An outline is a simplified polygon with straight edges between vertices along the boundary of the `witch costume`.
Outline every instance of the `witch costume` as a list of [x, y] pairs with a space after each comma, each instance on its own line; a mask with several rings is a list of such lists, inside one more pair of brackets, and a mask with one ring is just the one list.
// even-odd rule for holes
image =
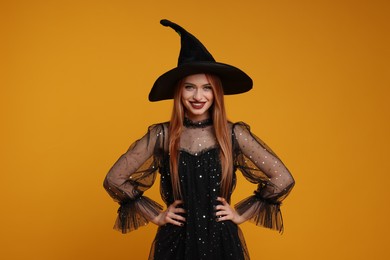
[[[161, 260], [182, 259], [236, 259], [250, 259], [240, 227], [231, 221], [216, 221], [215, 207], [221, 203], [215, 199], [221, 195], [221, 172], [220, 149], [216, 138], [212, 119], [195, 122], [185, 118], [180, 139], [178, 170], [182, 200], [186, 221], [183, 226], [168, 224], [159, 227], [150, 251], [149, 259]], [[174, 198], [171, 180], [169, 148], [169, 122], [152, 125], [144, 136], [131, 145], [127, 152], [121, 156], [108, 173], [104, 181], [104, 187], [112, 198], [120, 204], [118, 215], [114, 228], [126, 233], [145, 225], [152, 219], [159, 215], [164, 207], [142, 194], [153, 185], [158, 171], [160, 175], [160, 192], [163, 200], [167, 207], [174, 202]], [[275, 153], [250, 131], [250, 127], [242, 122], [234, 123], [228, 122], [228, 128], [232, 136], [233, 162], [233, 184], [226, 200], [230, 204], [230, 198], [235, 186], [236, 177], [235, 173], [237, 169], [241, 171], [245, 178], [252, 183], [257, 184], [257, 188], [252, 195], [235, 205], [236, 212], [258, 225], [283, 232], [283, 222], [280, 209], [281, 201], [287, 196], [294, 185], [294, 180], [289, 171]], [[149, 95], [149, 101], [155, 101], [173, 98], [173, 88], [181, 78], [198, 73], [208, 73], [216, 75], [220, 78], [223, 86], [224, 94], [234, 94], [246, 92], [252, 88], [252, 79], [238, 68], [215, 61], [205, 47], [191, 34], [178, 25], [163, 19], [160, 24], [173, 28], [181, 37], [181, 49], [178, 66], [159, 77], [156, 81]]]

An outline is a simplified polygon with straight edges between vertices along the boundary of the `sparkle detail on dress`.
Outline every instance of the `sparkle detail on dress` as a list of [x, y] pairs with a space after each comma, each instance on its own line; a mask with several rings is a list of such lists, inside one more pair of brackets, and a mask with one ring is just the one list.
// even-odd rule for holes
[[[178, 175], [184, 204], [180, 205], [187, 212], [183, 215], [186, 220], [183, 226], [177, 226], [170, 224], [159, 227], [150, 252], [150, 259], [158, 260], [175, 259], [200, 260], [218, 259], [245, 260], [249, 259], [244, 239], [238, 226], [231, 221], [215, 221], [216, 206], [220, 203], [215, 199], [221, 195], [221, 182], [222, 172], [220, 150], [211, 119], [195, 122], [185, 118], [178, 148]], [[120, 158], [112, 168], [105, 179], [104, 186], [109, 194], [120, 203], [115, 228], [125, 233], [136, 229], [147, 224], [147, 219], [158, 215], [164, 208], [144, 195], [143, 192], [150, 188], [155, 180], [156, 174], [160, 173], [160, 179], [161, 197], [167, 207], [173, 203], [175, 199], [173, 195], [170, 166], [168, 123], [150, 126], [147, 135], [133, 144]], [[234, 206], [240, 215], [250, 212], [253, 216], [250, 220], [257, 225], [277, 230], [283, 231], [283, 223], [280, 208], [281, 201], [287, 196], [294, 184], [294, 181], [288, 170], [275, 154], [259, 139], [251, 133], [249, 127], [244, 123], [228, 124], [232, 135], [233, 169], [233, 184], [225, 200], [229, 201], [236, 183], [235, 170], [241, 171], [247, 180], [258, 185], [254, 193]], [[142, 161], [142, 165], [134, 164]]]
[[196, 121], [196, 122], [189, 119], [185, 117], [183, 123], [184, 126], [188, 128], [205, 128], [203, 127], [211, 126], [213, 123], [212, 118], [204, 119], [206, 120]]

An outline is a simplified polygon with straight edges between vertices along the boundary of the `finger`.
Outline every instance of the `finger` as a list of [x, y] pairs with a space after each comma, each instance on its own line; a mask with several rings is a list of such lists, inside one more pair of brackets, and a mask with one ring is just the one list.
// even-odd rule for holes
[[225, 199], [221, 197], [217, 197], [218, 202], [219, 201], [224, 205], [228, 204], [227, 203]]
[[217, 218], [216, 221], [218, 222], [223, 221], [230, 220], [233, 218], [229, 215], [225, 215], [227, 216], [222, 216]]
[[218, 211], [218, 213], [217, 211], [215, 215], [218, 216], [224, 216], [230, 214], [226, 211]]
[[173, 212], [168, 212], [167, 217], [167, 218], [171, 218], [171, 219], [183, 221], [185, 222], [186, 219], [184, 219], [186, 218]]
[[214, 207], [216, 208], [214, 209], [219, 210], [226, 210], [226, 207], [223, 205], [218, 205]]
[[179, 215], [173, 214], [175, 213], [171, 213], [169, 214], [168, 214], [167, 218], [167, 222], [177, 226], [183, 226], [186, 219], [183, 217]]
[[177, 216], [176, 214], [176, 216], [172, 213], [168, 213], [165, 217], [165, 223], [168, 223], [179, 226], [183, 226], [184, 224], [178, 220], [174, 218], [178, 217]]
[[176, 220], [170, 218], [168, 221], [168, 223], [178, 226], [184, 226], [184, 224], [183, 223]]
[[173, 219], [173, 220], [185, 222], [186, 221], [185, 217], [184, 217], [180, 215], [175, 214], [170, 217]]
[[181, 208], [173, 208], [169, 210], [171, 211], [169, 212], [178, 213], [186, 213], [185, 209]]
[[179, 205], [184, 203], [184, 201], [180, 200], [175, 200], [171, 205], [175, 207], [177, 207]]

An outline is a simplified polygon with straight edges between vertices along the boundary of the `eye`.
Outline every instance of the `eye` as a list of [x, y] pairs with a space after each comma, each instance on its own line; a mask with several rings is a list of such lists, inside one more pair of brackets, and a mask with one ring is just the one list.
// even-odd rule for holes
[[202, 88], [207, 91], [212, 91], [212, 87], [209, 85], [207, 85]]
[[191, 85], [184, 85], [184, 88], [187, 90], [192, 90], [194, 87]]

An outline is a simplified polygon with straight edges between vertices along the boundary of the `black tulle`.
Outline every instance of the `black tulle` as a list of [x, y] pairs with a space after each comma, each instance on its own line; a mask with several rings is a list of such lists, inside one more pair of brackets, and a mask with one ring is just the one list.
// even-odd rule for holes
[[137, 229], [142, 226], [146, 225], [149, 221], [146, 216], [139, 213], [144, 212], [150, 212], [154, 215], [158, 215], [163, 208], [163, 207], [154, 201], [145, 196], [137, 198], [133, 200], [129, 200], [119, 204], [121, 205], [118, 210], [118, 216], [114, 228], [122, 232], [122, 233], [126, 233]]
[[[219, 158], [219, 149], [216, 141], [212, 124], [208, 121], [207, 124], [186, 124], [182, 133], [180, 141], [179, 170], [180, 182], [184, 204], [182, 206], [186, 211], [186, 223], [182, 227], [169, 224], [159, 227], [150, 252], [150, 259], [250, 259], [241, 230], [237, 225], [230, 221], [217, 222], [215, 214], [216, 199], [220, 194], [221, 166]], [[151, 126], [144, 137], [134, 143], [126, 153], [122, 155], [110, 170], [104, 182], [104, 186], [110, 195], [121, 204], [115, 228], [125, 233], [136, 229], [147, 224], [149, 220], [157, 216], [163, 208], [151, 199], [143, 196], [143, 192], [153, 185], [157, 171], [161, 174], [160, 192], [164, 202], [167, 206], [174, 202], [170, 177], [168, 146], [168, 123]], [[277, 230], [283, 232], [283, 221], [280, 209], [281, 202], [288, 194], [294, 185], [294, 181], [290, 173], [278, 157], [258, 138], [250, 132], [249, 126], [243, 123], [229, 124], [232, 134], [234, 162], [234, 169], [239, 169], [247, 180], [258, 185], [254, 194], [243, 200], [235, 206], [238, 213], [258, 225]], [[229, 203], [231, 198], [226, 198]]]

